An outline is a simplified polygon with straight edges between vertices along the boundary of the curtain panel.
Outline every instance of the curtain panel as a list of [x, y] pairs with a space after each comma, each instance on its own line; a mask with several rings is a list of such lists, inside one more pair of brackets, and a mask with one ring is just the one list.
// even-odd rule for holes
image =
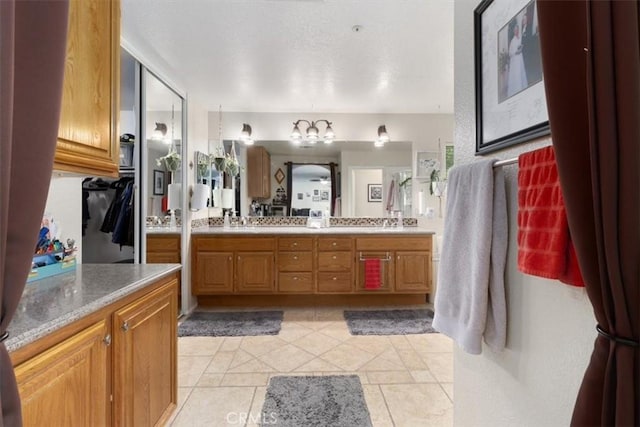
[[597, 324], [597, 336], [590, 361], [577, 397], [571, 425], [601, 425], [640, 426], [640, 349], [638, 345], [640, 325], [639, 271], [640, 241], [640, 14], [638, 2], [609, 0], [589, 1], [568, 1], [538, 0], [539, 21], [543, 67], [552, 141], [555, 149], [561, 185], [565, 199], [569, 225]]
[[[0, 201], [0, 335], [3, 342], [10, 333], [10, 323], [21, 297], [30, 268], [50, 183], [59, 122], [65, 59], [68, 12], [68, 0], [1, 0], [0, 5]], [[1, 409], [0, 426], [18, 426], [22, 424], [20, 402], [11, 361], [3, 343], [0, 347], [0, 397]]]

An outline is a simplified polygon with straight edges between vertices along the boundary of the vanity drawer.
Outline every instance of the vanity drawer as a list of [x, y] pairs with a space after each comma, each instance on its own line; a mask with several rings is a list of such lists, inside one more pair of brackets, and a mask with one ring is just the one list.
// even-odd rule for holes
[[312, 273], [296, 273], [289, 272], [285, 273], [279, 273], [278, 278], [278, 291], [285, 293], [291, 292], [292, 293], [309, 293], [313, 291], [313, 280]]
[[180, 249], [180, 235], [173, 235], [161, 236], [155, 235], [151, 236], [147, 235], [147, 239], [146, 242], [147, 246], [146, 248], [147, 252], [178, 252]]
[[285, 238], [279, 238], [279, 243], [278, 248], [282, 251], [312, 251], [312, 238], [306, 237], [287, 237]]
[[352, 245], [353, 239], [349, 237], [318, 237], [318, 251], [337, 251], [352, 250]]
[[336, 251], [332, 252], [318, 252], [318, 271], [351, 271], [353, 262], [352, 256], [352, 252], [348, 251]]
[[336, 292], [340, 293], [347, 292], [352, 292], [353, 288], [352, 278], [352, 274], [343, 272], [338, 273], [328, 272], [319, 272], [317, 277], [318, 279], [318, 292]]
[[305, 271], [312, 271], [313, 265], [312, 252], [278, 252], [278, 270], [281, 272], [290, 271], [288, 272]]

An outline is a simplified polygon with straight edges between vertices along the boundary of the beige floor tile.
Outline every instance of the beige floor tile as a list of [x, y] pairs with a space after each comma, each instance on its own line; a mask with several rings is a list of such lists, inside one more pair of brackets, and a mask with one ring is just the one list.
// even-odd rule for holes
[[256, 358], [252, 355], [243, 350], [239, 350], [234, 353], [234, 356], [232, 360], [227, 369], [231, 369], [244, 364], [250, 361], [255, 359]]
[[366, 403], [369, 410], [371, 420], [373, 427], [393, 427], [393, 423], [382, 394], [378, 385], [363, 385], [363, 390]]
[[454, 398], [453, 385], [452, 383], [443, 383], [439, 384], [441, 385], [445, 392], [453, 403]]
[[308, 352], [317, 356], [335, 347], [340, 344], [340, 341], [318, 332], [314, 332], [308, 335], [307, 335], [302, 338], [295, 341], [291, 344]]
[[406, 370], [402, 370], [400, 371], [374, 371], [366, 373], [368, 380], [370, 384], [410, 384], [414, 382], [412, 375]]
[[406, 369], [399, 358], [399, 356], [397, 361], [391, 361], [390, 359], [382, 357], [382, 355], [376, 357], [372, 360], [358, 369], [361, 371], [385, 371], [404, 370]]
[[269, 421], [273, 419], [273, 414], [263, 414], [262, 411], [266, 395], [267, 387], [256, 387], [256, 388], [251, 408], [247, 422], [246, 427], [258, 427], [262, 424], [268, 425]]
[[286, 345], [286, 342], [276, 336], [252, 336], [243, 338], [239, 348], [254, 356], [259, 356]]
[[439, 384], [396, 384], [392, 385], [381, 385], [380, 387], [395, 426], [400, 427], [431, 426], [451, 426], [453, 422], [453, 405]]
[[395, 348], [399, 350], [406, 349], [411, 349], [413, 348], [410, 343], [406, 336], [402, 335], [391, 335], [393, 336], [389, 336], [389, 340], [394, 347]]
[[397, 351], [405, 367], [410, 370], [424, 370], [428, 369], [425, 363], [417, 352], [412, 349], [405, 349]]
[[344, 343], [346, 343], [357, 347], [376, 355], [380, 354], [389, 349], [393, 348], [389, 339], [387, 336], [353, 336]]
[[349, 331], [346, 325], [342, 326], [328, 325], [320, 330], [321, 333], [342, 342], [349, 340], [352, 336]]
[[453, 382], [453, 357], [452, 353], [429, 353], [422, 355], [422, 357], [431, 372], [438, 381], [438, 382], [451, 383]]
[[430, 371], [426, 370], [409, 370], [410, 373], [416, 383], [437, 383], [437, 381]]
[[219, 386], [221, 382], [224, 375], [223, 373], [212, 373], [204, 372], [195, 386], [200, 387], [215, 387]]
[[245, 422], [239, 423], [240, 416], [246, 420], [246, 416], [250, 409], [255, 389], [254, 387], [216, 387], [214, 388], [196, 388], [192, 391], [179, 414], [174, 421], [173, 426], [198, 427], [242, 426]]
[[235, 352], [220, 352], [220, 351], [214, 355], [211, 361], [206, 369], [206, 372], [211, 373], [223, 373], [227, 371], [235, 355]]
[[178, 356], [213, 356], [218, 350], [224, 340], [222, 337], [180, 337], [178, 340]]
[[284, 311], [283, 320], [285, 323], [292, 322], [309, 322], [315, 320], [315, 309], [289, 309]]
[[179, 387], [177, 395], [177, 403], [176, 408], [171, 416], [168, 421], [166, 425], [171, 425], [172, 423], [178, 415], [183, 406], [191, 392], [192, 392], [193, 388], [189, 387]]
[[337, 376], [351, 375], [355, 375], [359, 377], [361, 384], [369, 384], [369, 381], [366, 375], [366, 373], [362, 372], [357, 372], [335, 371], [333, 372], [329, 371], [325, 371], [321, 372], [315, 372], [314, 374], [317, 376], [332, 376], [339, 375]]
[[343, 322], [344, 324], [344, 318], [343, 309], [332, 309], [326, 308], [328, 309], [320, 309], [316, 310], [316, 319], [320, 321], [324, 321]]
[[299, 321], [295, 322], [297, 325], [314, 330], [315, 331], [321, 330], [332, 325], [332, 322], [328, 321], [313, 320], [309, 321]]
[[290, 323], [288, 324], [283, 324], [283, 325], [277, 337], [287, 342], [291, 342], [301, 338], [315, 331], [309, 328], [304, 327], [294, 323]]
[[275, 372], [275, 370], [265, 363], [258, 359], [253, 359], [241, 365], [228, 369], [227, 372], [236, 373], [265, 372], [269, 373], [270, 372]]
[[295, 371], [300, 372], [331, 372], [340, 371], [340, 368], [333, 364], [319, 358], [316, 358], [308, 362], [295, 369]]
[[226, 373], [223, 378], [220, 384], [222, 386], [266, 386], [268, 382], [269, 376], [271, 374], [265, 373]]
[[407, 335], [408, 340], [412, 346], [418, 353], [422, 354], [426, 353], [449, 352], [453, 352], [453, 342], [450, 338], [443, 334], [437, 333], [432, 333], [430, 334]]
[[375, 356], [374, 354], [363, 350], [355, 346], [343, 343], [332, 349], [320, 356], [320, 358], [333, 364], [346, 371], [357, 371], [368, 362], [372, 360]]
[[243, 337], [225, 337], [225, 338], [222, 344], [219, 349], [219, 351], [223, 351], [225, 352], [238, 350], [242, 341]]
[[266, 363], [277, 371], [280, 372], [289, 372], [308, 362], [314, 358], [315, 356], [301, 349], [290, 344], [263, 355], [259, 357], [260, 360]]
[[178, 359], [178, 387], [192, 387], [196, 385], [204, 371], [208, 366], [212, 359], [210, 356], [180, 356]]

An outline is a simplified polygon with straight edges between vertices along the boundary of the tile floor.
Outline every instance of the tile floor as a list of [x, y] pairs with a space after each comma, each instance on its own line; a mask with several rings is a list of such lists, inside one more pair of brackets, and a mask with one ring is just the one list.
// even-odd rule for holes
[[170, 422], [171, 426], [257, 426], [269, 378], [276, 375], [319, 375], [356, 374], [360, 377], [373, 426], [452, 426], [453, 402], [453, 368], [452, 343], [449, 338], [439, 334], [380, 336], [351, 336], [342, 315], [343, 309], [329, 308], [312, 309], [284, 309], [284, 320], [280, 334], [275, 336], [237, 337], [183, 337], [178, 340], [178, 407]]

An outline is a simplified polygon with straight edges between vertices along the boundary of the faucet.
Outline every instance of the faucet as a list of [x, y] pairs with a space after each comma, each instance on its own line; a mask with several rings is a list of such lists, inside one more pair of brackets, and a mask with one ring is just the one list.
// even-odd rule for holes
[[384, 228], [382, 229], [387, 228], [388, 224], [388, 220], [386, 219], [384, 219], [382, 223], [382, 228]]
[[240, 224], [242, 227], [246, 227], [247, 225], [247, 221], [246, 217], [242, 216], [240, 219]]

